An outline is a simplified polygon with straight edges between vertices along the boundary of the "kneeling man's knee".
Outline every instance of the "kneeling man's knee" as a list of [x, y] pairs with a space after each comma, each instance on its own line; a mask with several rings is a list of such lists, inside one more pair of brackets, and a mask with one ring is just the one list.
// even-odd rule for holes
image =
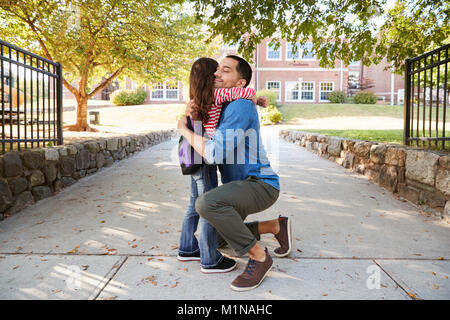
[[195, 207], [197, 212], [200, 216], [204, 218], [208, 213], [209, 206], [207, 198], [206, 199], [205, 194], [204, 194], [197, 198], [197, 199], [195, 203]]

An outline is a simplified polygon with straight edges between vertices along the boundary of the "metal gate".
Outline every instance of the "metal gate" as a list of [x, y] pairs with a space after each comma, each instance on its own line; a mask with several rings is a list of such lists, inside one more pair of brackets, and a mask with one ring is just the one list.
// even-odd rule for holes
[[449, 74], [449, 70], [448, 65], [450, 60], [448, 56], [449, 44], [412, 59], [405, 60], [405, 90], [404, 113], [404, 144], [427, 148], [446, 150], [450, 150], [450, 136], [446, 131], [446, 126], [450, 121], [450, 115], [447, 109], [449, 102], [449, 86], [448, 82]]
[[0, 119], [2, 127], [0, 141], [3, 153], [13, 150], [20, 150], [24, 148], [34, 148], [58, 144], [63, 144], [62, 127], [62, 65], [0, 40], [1, 78], [0, 90], [1, 108]]

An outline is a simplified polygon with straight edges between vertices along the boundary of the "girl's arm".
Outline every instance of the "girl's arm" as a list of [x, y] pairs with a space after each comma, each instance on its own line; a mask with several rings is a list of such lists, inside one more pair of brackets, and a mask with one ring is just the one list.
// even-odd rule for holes
[[221, 88], [215, 89], [215, 104], [220, 105], [224, 103], [225, 102], [230, 102], [239, 99], [243, 98], [244, 99], [252, 99], [255, 95], [256, 94], [254, 89], [250, 88], [238, 88], [232, 87], [234, 88]]

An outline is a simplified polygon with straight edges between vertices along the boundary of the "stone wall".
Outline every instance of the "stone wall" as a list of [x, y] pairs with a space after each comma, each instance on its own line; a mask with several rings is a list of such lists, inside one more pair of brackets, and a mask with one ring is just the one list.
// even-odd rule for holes
[[164, 130], [146, 134], [93, 140], [60, 146], [19, 151], [13, 151], [0, 156], [0, 220], [21, 210], [27, 206], [52, 195], [66, 187], [75, 183], [80, 179], [112, 165], [115, 161], [119, 161], [130, 156], [136, 152], [141, 151], [149, 147], [171, 138], [176, 134], [176, 130]]
[[424, 210], [444, 217], [450, 217], [450, 155], [430, 150], [416, 149], [400, 145], [391, 145], [374, 142], [355, 140], [291, 130], [280, 130], [280, 136], [286, 140], [306, 148], [306, 149], [367, 177], [393, 193], [416, 204], [421, 205]]

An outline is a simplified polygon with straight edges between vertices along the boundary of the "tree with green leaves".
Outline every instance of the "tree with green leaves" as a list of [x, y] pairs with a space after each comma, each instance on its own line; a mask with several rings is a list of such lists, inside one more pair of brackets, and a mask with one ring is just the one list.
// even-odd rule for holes
[[195, 18], [185, 7], [182, 0], [21, 0], [0, 0], [0, 38], [54, 61], [62, 63], [64, 75], [63, 84], [75, 97], [77, 102], [77, 121], [75, 125], [68, 126], [68, 130], [81, 131], [95, 131], [87, 123], [87, 101], [105, 88], [115, 79], [129, 77], [141, 83], [153, 83], [170, 79], [186, 78], [192, 61], [198, 56], [211, 54], [212, 47], [203, 40], [206, 36], [202, 29], [202, 22]]
[[223, 35], [224, 42], [239, 43], [239, 51], [248, 59], [252, 59], [256, 45], [266, 38], [271, 37], [276, 46], [282, 38], [290, 42], [299, 42], [300, 46], [310, 40], [322, 66], [333, 66], [337, 58], [347, 62], [360, 60], [366, 65], [380, 62], [383, 58], [392, 63], [397, 71], [401, 70], [405, 59], [416, 56], [450, 42], [449, 24], [450, 6], [448, 0], [397, 0], [391, 7], [386, 7], [387, 0], [242, 0], [238, 1], [216, 0], [193, 0], [197, 14], [201, 17], [207, 17], [209, 25], [213, 31], [212, 36]]

